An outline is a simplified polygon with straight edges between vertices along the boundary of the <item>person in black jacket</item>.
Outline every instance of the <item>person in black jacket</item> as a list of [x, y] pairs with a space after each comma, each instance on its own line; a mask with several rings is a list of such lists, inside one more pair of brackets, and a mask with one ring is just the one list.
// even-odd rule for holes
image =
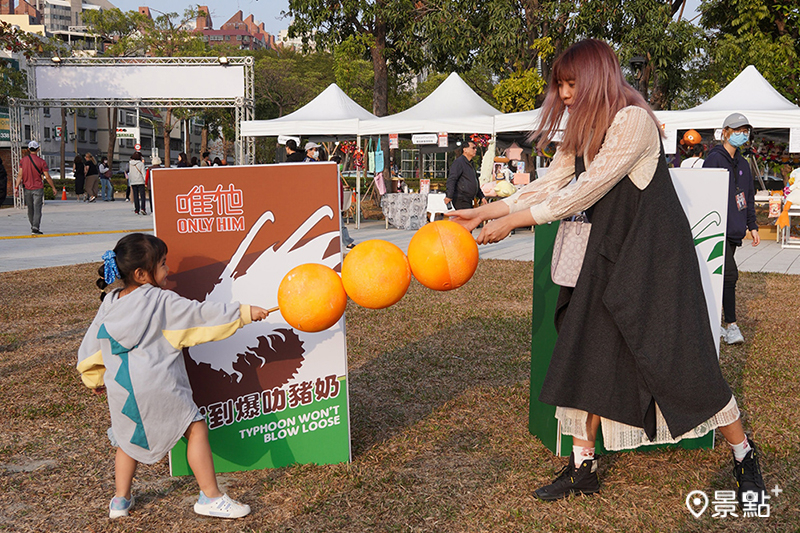
[[0, 160], [0, 206], [2, 206], [7, 196], [7, 172], [3, 164], [2, 160]]
[[290, 138], [286, 143], [286, 162], [303, 162], [305, 158], [305, 152], [300, 151], [295, 140]]
[[450, 170], [446, 184], [446, 196], [444, 200], [446, 204], [452, 203], [456, 209], [469, 209], [473, 207], [473, 201], [476, 197], [480, 199], [485, 203], [485, 199], [483, 193], [480, 188], [476, 173], [474, 168], [470, 162], [476, 154], [476, 145], [473, 141], [469, 141], [462, 149], [462, 155], [456, 158]]
[[736, 322], [735, 291], [739, 273], [734, 257], [736, 248], [742, 245], [742, 241], [748, 231], [752, 234], [752, 246], [757, 246], [760, 242], [754, 207], [754, 184], [749, 165], [738, 148], [749, 140], [751, 125], [742, 113], [734, 113], [725, 119], [722, 132], [723, 144], [715, 146], [708, 155], [703, 165], [704, 168], [726, 168], [729, 172], [728, 211], [723, 282], [723, 318], [728, 327], [723, 327], [721, 333], [726, 344], [740, 344], [744, 342], [744, 338]]

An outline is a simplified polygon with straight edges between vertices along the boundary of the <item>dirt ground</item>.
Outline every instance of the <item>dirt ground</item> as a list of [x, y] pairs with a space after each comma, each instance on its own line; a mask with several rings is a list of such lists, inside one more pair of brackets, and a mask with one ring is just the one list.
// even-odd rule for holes
[[778, 486], [784, 491], [772, 499], [770, 518], [691, 516], [683, 503], [690, 490], [733, 490], [730, 450], [718, 436], [715, 450], [672, 450], [610, 454], [600, 458], [601, 494], [545, 504], [532, 496], [564, 463], [528, 433], [532, 264], [486, 260], [468, 285], [448, 293], [433, 293], [414, 282], [404, 300], [389, 309], [374, 312], [349, 304], [347, 312], [352, 463], [331, 466], [301, 465], [278, 469], [219, 475], [221, 485], [233, 497], [249, 504], [254, 512], [243, 520], [229, 521], [199, 517], [191, 511], [198, 489], [194, 479], [169, 477], [167, 461], [139, 468], [133, 487], [137, 502], [129, 518], [109, 521], [107, 505], [113, 493], [113, 451], [105, 435], [109, 420], [105, 399], [88, 393], [75, 370], [77, 348], [99, 305], [95, 265], [0, 273], [0, 531], [425, 531], [448, 532], [497, 531], [623, 531], [627, 533], [665, 531], [800, 531], [800, 380], [797, 370], [800, 347], [799, 276], [742, 273], [739, 289], [740, 323], [747, 343], [722, 349], [721, 365], [743, 411], [745, 426], [762, 449], [762, 466], [768, 487]]

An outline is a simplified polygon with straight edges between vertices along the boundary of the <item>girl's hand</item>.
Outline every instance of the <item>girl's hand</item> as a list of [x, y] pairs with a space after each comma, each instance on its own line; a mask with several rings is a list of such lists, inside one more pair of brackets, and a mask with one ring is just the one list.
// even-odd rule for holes
[[250, 305], [251, 315], [251, 320], [255, 322], [256, 321], [260, 321], [266, 318], [269, 314], [271, 310], [267, 310], [263, 308], [256, 306]]
[[451, 220], [461, 225], [470, 232], [478, 226], [483, 221], [477, 209], [464, 209], [462, 210], [455, 210], [444, 214]]
[[90, 390], [93, 394], [97, 396], [102, 396], [105, 392], [105, 386], [101, 386]]

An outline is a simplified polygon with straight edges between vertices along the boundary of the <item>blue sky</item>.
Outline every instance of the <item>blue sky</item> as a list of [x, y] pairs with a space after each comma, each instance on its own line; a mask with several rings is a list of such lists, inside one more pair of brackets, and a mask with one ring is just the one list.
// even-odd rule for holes
[[[208, 5], [214, 25], [217, 29], [240, 9], [245, 17], [252, 13], [257, 21], [264, 23], [267, 31], [276, 36], [280, 30], [288, 28], [290, 20], [286, 19], [280, 19], [280, 12], [288, 8], [288, 0], [207, 0], [201, 5]], [[193, 3], [186, 0], [160, 0], [156, 2], [149, 2], [145, 0], [109, 0], [113, 4], [124, 11], [137, 10], [140, 5], [146, 5], [154, 9], [166, 12], [176, 12], [181, 13]], [[695, 15], [701, 0], [688, 0], [683, 18], [692, 19]]]

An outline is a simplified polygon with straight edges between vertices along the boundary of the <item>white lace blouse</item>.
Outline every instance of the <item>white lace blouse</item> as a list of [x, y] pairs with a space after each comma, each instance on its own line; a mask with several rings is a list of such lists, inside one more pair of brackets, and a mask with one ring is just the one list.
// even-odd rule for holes
[[545, 176], [530, 183], [504, 200], [512, 213], [529, 207], [536, 224], [551, 222], [579, 213], [593, 205], [617, 184], [627, 174], [638, 189], [643, 190], [650, 183], [660, 156], [660, 137], [658, 128], [646, 110], [637, 106], [629, 106], [618, 112], [608, 130], [604, 141], [594, 160], [587, 162], [587, 168], [577, 181], [571, 183], [575, 174], [574, 153], [558, 150]]

